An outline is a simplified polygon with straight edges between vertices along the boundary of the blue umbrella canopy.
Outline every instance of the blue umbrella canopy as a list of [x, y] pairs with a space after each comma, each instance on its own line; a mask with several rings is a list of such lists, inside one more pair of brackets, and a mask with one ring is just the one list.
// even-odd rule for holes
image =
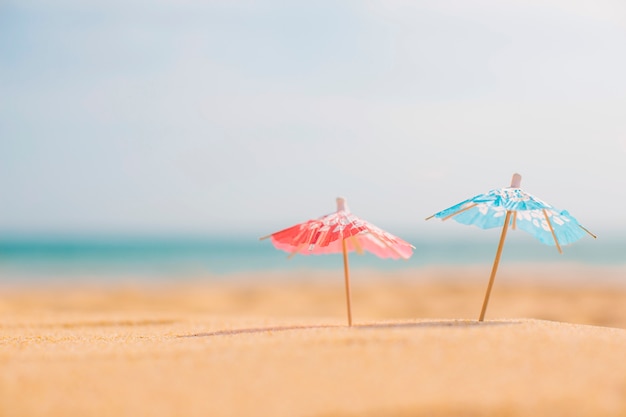
[[558, 209], [542, 200], [518, 188], [522, 177], [516, 174], [512, 183], [511, 187], [495, 189], [483, 194], [477, 195], [439, 212], [428, 218], [439, 218], [443, 220], [453, 219], [461, 224], [477, 226], [482, 229], [503, 228], [507, 212], [511, 212], [509, 219], [511, 229], [518, 228], [527, 232], [544, 244], [555, 246], [560, 250], [560, 246], [570, 244], [580, 239], [587, 233], [595, 238], [596, 237], [580, 224], [568, 211]]

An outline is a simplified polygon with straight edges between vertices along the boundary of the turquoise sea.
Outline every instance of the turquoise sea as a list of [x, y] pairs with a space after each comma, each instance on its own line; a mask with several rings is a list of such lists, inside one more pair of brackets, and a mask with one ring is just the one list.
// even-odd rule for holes
[[[259, 241], [257, 236], [217, 237], [72, 237], [56, 238], [31, 236], [0, 239], [0, 282], [22, 281], [89, 280], [123, 280], [129, 277], [159, 280], [178, 280], [201, 277], [215, 279], [237, 273], [307, 269], [330, 270], [342, 267], [342, 255], [298, 256], [288, 259], [286, 253], [275, 249], [268, 240]], [[352, 269], [364, 268], [384, 271], [442, 265], [492, 264], [497, 245], [497, 233], [474, 239], [449, 237], [443, 238], [406, 238], [416, 247], [413, 257], [406, 261], [383, 260], [367, 253], [363, 255], [350, 254], [350, 265]], [[562, 262], [604, 266], [626, 266], [626, 235], [595, 239], [587, 238], [565, 248], [560, 256], [554, 247], [546, 246], [523, 234], [507, 239], [501, 262], [520, 263], [547, 263]]]

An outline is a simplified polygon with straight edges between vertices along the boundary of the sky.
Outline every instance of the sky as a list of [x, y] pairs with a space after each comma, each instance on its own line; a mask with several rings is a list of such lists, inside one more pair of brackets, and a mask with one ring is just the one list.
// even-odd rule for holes
[[626, 149], [626, 3], [621, 0], [413, 0], [297, 1], [169, 0], [5, 0], [0, 3], [0, 234], [171, 233], [223, 234], [256, 233], [261, 235], [334, 211], [336, 196], [345, 196], [354, 214], [397, 234], [432, 234], [452, 228], [424, 218], [473, 195], [509, 185], [513, 172], [523, 174], [522, 189], [570, 213], [595, 232], [626, 230], [625, 193]]

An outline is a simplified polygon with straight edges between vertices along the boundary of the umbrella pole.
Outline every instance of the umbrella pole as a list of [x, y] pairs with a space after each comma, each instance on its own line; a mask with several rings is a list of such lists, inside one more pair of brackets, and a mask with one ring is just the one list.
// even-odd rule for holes
[[495, 258], [491, 273], [490, 279], [484, 300], [480, 315], [479, 321], [483, 322], [486, 311], [491, 291], [495, 278], [506, 236], [511, 214], [511, 211], [507, 211], [505, 220]]
[[347, 307], [348, 321], [348, 326], [352, 326], [351, 304], [350, 283], [349, 278], [349, 274], [348, 255], [346, 245], [346, 240], [342, 238], [342, 246], [344, 266], [344, 271], [346, 294]]

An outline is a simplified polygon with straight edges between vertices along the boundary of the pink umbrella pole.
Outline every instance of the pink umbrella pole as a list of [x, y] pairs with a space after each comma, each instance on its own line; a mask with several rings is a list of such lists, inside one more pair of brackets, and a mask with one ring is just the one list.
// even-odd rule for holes
[[351, 299], [349, 273], [348, 255], [346, 246], [346, 242], [345, 238], [342, 238], [342, 247], [344, 266], [344, 271], [346, 294], [347, 309], [348, 319], [348, 325], [352, 326], [351, 301]]

